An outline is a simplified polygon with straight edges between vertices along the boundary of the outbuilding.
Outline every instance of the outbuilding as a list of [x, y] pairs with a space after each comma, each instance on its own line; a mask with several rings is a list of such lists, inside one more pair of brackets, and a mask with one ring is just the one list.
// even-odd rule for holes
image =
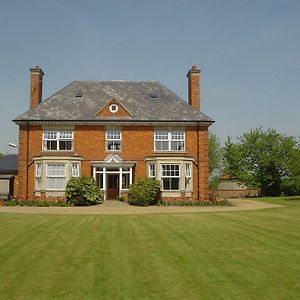
[[0, 159], [0, 199], [9, 199], [13, 197], [15, 189], [15, 185], [17, 184], [16, 179], [18, 172], [18, 155], [16, 154], [9, 154]]

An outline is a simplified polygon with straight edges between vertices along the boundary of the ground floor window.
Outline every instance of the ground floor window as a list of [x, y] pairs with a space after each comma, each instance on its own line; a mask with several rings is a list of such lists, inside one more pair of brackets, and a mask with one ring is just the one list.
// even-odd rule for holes
[[175, 190], [175, 191], [179, 190], [180, 172], [180, 165], [178, 164], [161, 164], [161, 173], [162, 189], [165, 190]]
[[168, 192], [174, 194], [184, 192], [192, 192], [193, 188], [193, 160], [189, 157], [160, 157], [152, 158], [146, 158], [147, 168], [147, 172], [148, 178], [156, 179], [161, 181], [161, 188], [162, 192]]
[[77, 163], [72, 163], [71, 166], [71, 176], [74, 177], [78, 177], [81, 175], [79, 175], [80, 173], [79, 168], [79, 164]]
[[192, 171], [192, 167], [191, 163], [185, 163], [185, 190], [191, 190], [192, 188], [191, 182], [192, 174], [191, 169]]
[[41, 193], [46, 192], [46, 196], [64, 196], [65, 187], [68, 181], [71, 177], [80, 177], [81, 158], [67, 157], [41, 156], [35, 160], [35, 192], [38, 197]]
[[46, 165], [46, 189], [49, 190], [63, 190], [65, 189], [66, 181], [66, 164], [50, 163]]
[[42, 174], [42, 165], [41, 163], [37, 163], [35, 167], [35, 189], [37, 190], [41, 190]]

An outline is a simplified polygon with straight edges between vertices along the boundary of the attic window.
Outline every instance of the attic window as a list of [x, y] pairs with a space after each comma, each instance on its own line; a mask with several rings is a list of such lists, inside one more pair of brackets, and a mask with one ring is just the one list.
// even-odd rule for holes
[[82, 97], [82, 91], [78, 90], [80, 91], [77, 91], [75, 96], [78, 97]]
[[116, 113], [118, 110], [118, 105], [116, 104], [112, 104], [109, 106], [109, 110], [113, 113]]
[[152, 99], [156, 99], [157, 97], [157, 93], [153, 92], [151, 93], [150, 94], [150, 98]]

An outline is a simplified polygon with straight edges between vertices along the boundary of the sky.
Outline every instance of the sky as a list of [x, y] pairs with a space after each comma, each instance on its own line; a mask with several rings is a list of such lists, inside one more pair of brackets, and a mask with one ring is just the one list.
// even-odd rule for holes
[[0, 0], [0, 90], [0, 153], [16, 153], [16, 149], [9, 147], [8, 143], [18, 144], [18, 126], [11, 121], [29, 109], [30, 68], [39, 65], [45, 73], [43, 84], [43, 99], [47, 98], [74, 80], [158, 80], [186, 101], [187, 95], [187, 81], [186, 74], [191, 66], [195, 65], [201, 69], [201, 111], [216, 121], [209, 129], [224, 142], [229, 135], [234, 138], [260, 126], [264, 129], [273, 128], [286, 135], [300, 137], [300, 0], [294, 0], [147, 0], [50, 0]]

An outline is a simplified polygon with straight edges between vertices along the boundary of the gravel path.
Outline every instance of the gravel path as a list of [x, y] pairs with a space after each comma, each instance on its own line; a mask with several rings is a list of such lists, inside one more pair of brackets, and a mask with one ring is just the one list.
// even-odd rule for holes
[[27, 214], [25, 213], [34, 214], [154, 214], [177, 213], [214, 212], [236, 211], [251, 210], [264, 209], [269, 208], [282, 207], [282, 205], [273, 204], [245, 199], [231, 199], [230, 202], [234, 205], [229, 207], [191, 207], [169, 206], [159, 206], [141, 207], [131, 206], [127, 203], [116, 201], [106, 201], [101, 205], [85, 207], [19, 207], [21, 206], [8, 207], [4, 206], [0, 208], [0, 213], [20, 213]]

